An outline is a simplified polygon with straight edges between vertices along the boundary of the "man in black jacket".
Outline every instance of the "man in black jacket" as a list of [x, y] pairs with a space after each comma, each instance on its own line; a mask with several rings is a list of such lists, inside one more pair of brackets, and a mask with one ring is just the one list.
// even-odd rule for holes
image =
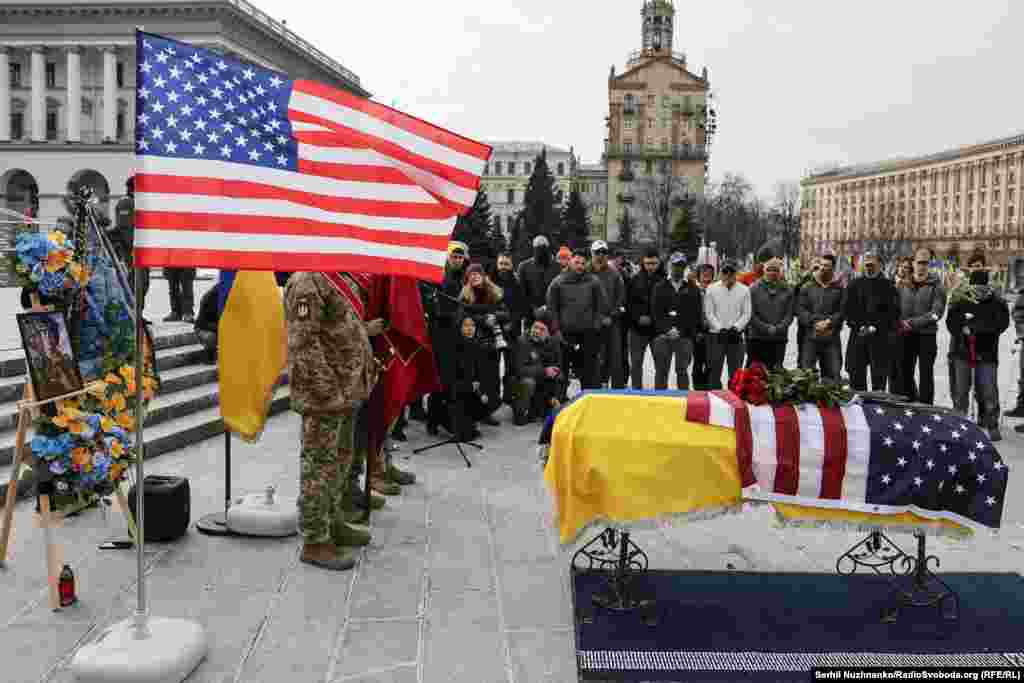
[[221, 285], [219, 281], [207, 291], [201, 299], [198, 315], [194, 324], [194, 329], [198, 339], [204, 348], [204, 361], [214, 365], [217, 361], [219, 319], [221, 314], [219, 303]]
[[562, 271], [560, 265], [553, 259], [548, 240], [544, 235], [538, 235], [533, 242], [533, 248], [534, 256], [520, 263], [517, 273], [527, 308], [526, 323], [531, 325], [536, 316], [545, 312], [546, 300], [547, 293], [551, 283]]
[[438, 432], [437, 427], [450, 423], [447, 415], [448, 401], [454, 383], [457, 359], [456, 346], [462, 343], [461, 323], [459, 298], [462, 289], [469, 248], [463, 242], [453, 241], [449, 245], [444, 277], [441, 287], [433, 292], [435, 299], [431, 307], [430, 335], [440, 382], [445, 392], [430, 394], [428, 401], [428, 432], [435, 436]]
[[850, 330], [847, 351], [847, 369], [850, 375], [852, 388], [858, 391], [867, 391], [867, 369], [870, 364], [871, 391], [881, 392], [886, 390], [892, 356], [890, 349], [890, 337], [899, 318], [899, 296], [894, 283], [882, 275], [879, 257], [874, 251], [863, 255], [863, 275], [853, 280], [847, 289], [845, 318]]
[[838, 281], [833, 279], [835, 260], [834, 255], [826, 254], [818, 259], [818, 271], [814, 279], [802, 287], [796, 305], [797, 318], [805, 334], [804, 344], [799, 364], [802, 369], [814, 369], [820, 364], [822, 377], [834, 380], [839, 379], [842, 364], [841, 335], [845, 305], [845, 290]]
[[644, 362], [647, 350], [656, 336], [651, 305], [655, 286], [665, 278], [656, 248], [651, 247], [646, 250], [642, 258], [642, 270], [628, 282], [627, 297], [628, 336], [629, 340], [631, 385], [633, 390], [643, 390]]
[[978, 399], [980, 427], [988, 429], [992, 442], [1001, 440], [999, 429], [999, 403], [997, 390], [999, 349], [999, 337], [1010, 325], [1010, 314], [1007, 304], [989, 285], [989, 275], [984, 254], [975, 252], [969, 259], [967, 264], [977, 303], [959, 301], [949, 306], [946, 324], [951, 336], [950, 353], [955, 375], [955, 386], [953, 400], [955, 409], [965, 416], [969, 414], [969, 399], [972, 383]]
[[661, 281], [654, 287], [651, 306], [656, 336], [651, 344], [655, 365], [655, 390], [664, 390], [668, 388], [669, 369], [674, 356], [678, 390], [689, 390], [688, 370], [693, 353], [694, 339], [700, 327], [703, 317], [701, 296], [698, 290], [686, 281], [686, 257], [680, 253], [674, 253], [670, 259], [670, 279]]

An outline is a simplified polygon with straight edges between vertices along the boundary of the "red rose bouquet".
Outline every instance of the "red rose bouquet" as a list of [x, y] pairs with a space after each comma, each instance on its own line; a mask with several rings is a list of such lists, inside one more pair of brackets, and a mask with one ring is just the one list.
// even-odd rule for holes
[[768, 400], [768, 369], [762, 364], [756, 361], [749, 368], [736, 370], [729, 384], [729, 389], [740, 398], [746, 402], [755, 405], [764, 405]]

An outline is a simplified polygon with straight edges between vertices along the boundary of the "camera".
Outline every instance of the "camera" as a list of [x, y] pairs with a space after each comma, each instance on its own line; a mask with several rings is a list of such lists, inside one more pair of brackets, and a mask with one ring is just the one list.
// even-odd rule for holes
[[493, 314], [488, 314], [485, 318], [485, 324], [492, 330], [494, 337], [494, 346], [496, 350], [503, 350], [509, 347], [506, 340], [501, 326], [498, 322], [497, 317]]

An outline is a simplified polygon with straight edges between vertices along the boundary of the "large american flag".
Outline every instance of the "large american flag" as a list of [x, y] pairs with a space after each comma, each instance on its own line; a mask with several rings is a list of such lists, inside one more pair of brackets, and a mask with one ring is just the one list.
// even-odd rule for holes
[[440, 280], [455, 219], [472, 207], [491, 148], [367, 99], [314, 82], [290, 79], [285, 75], [165, 37], [139, 32], [137, 36], [136, 212], [135, 255], [138, 266], [211, 267], [233, 270], [323, 271], [361, 271]]
[[1009, 470], [985, 432], [974, 423], [958, 415], [928, 407], [914, 408], [868, 403], [829, 408], [806, 404], [795, 406], [753, 406], [742, 402], [729, 392], [689, 392], [686, 419], [736, 429], [738, 459], [746, 498], [809, 506], [884, 514], [911, 512], [930, 519], [946, 519], [974, 528], [999, 529]]

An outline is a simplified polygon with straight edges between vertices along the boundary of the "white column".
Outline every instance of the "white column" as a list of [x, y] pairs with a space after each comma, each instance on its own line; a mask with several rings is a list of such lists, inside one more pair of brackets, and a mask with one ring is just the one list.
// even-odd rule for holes
[[103, 139], [114, 141], [116, 137], [116, 117], [117, 109], [116, 86], [116, 47], [111, 46], [103, 48]]
[[31, 141], [46, 141], [46, 109], [45, 86], [45, 49], [41, 46], [33, 46], [31, 50], [30, 66], [31, 90]]
[[10, 92], [9, 49], [5, 46], [0, 46], [0, 142], [10, 141]]
[[66, 140], [73, 142], [81, 142], [81, 72], [80, 49], [77, 45], [67, 48], [67, 56], [66, 127]]

